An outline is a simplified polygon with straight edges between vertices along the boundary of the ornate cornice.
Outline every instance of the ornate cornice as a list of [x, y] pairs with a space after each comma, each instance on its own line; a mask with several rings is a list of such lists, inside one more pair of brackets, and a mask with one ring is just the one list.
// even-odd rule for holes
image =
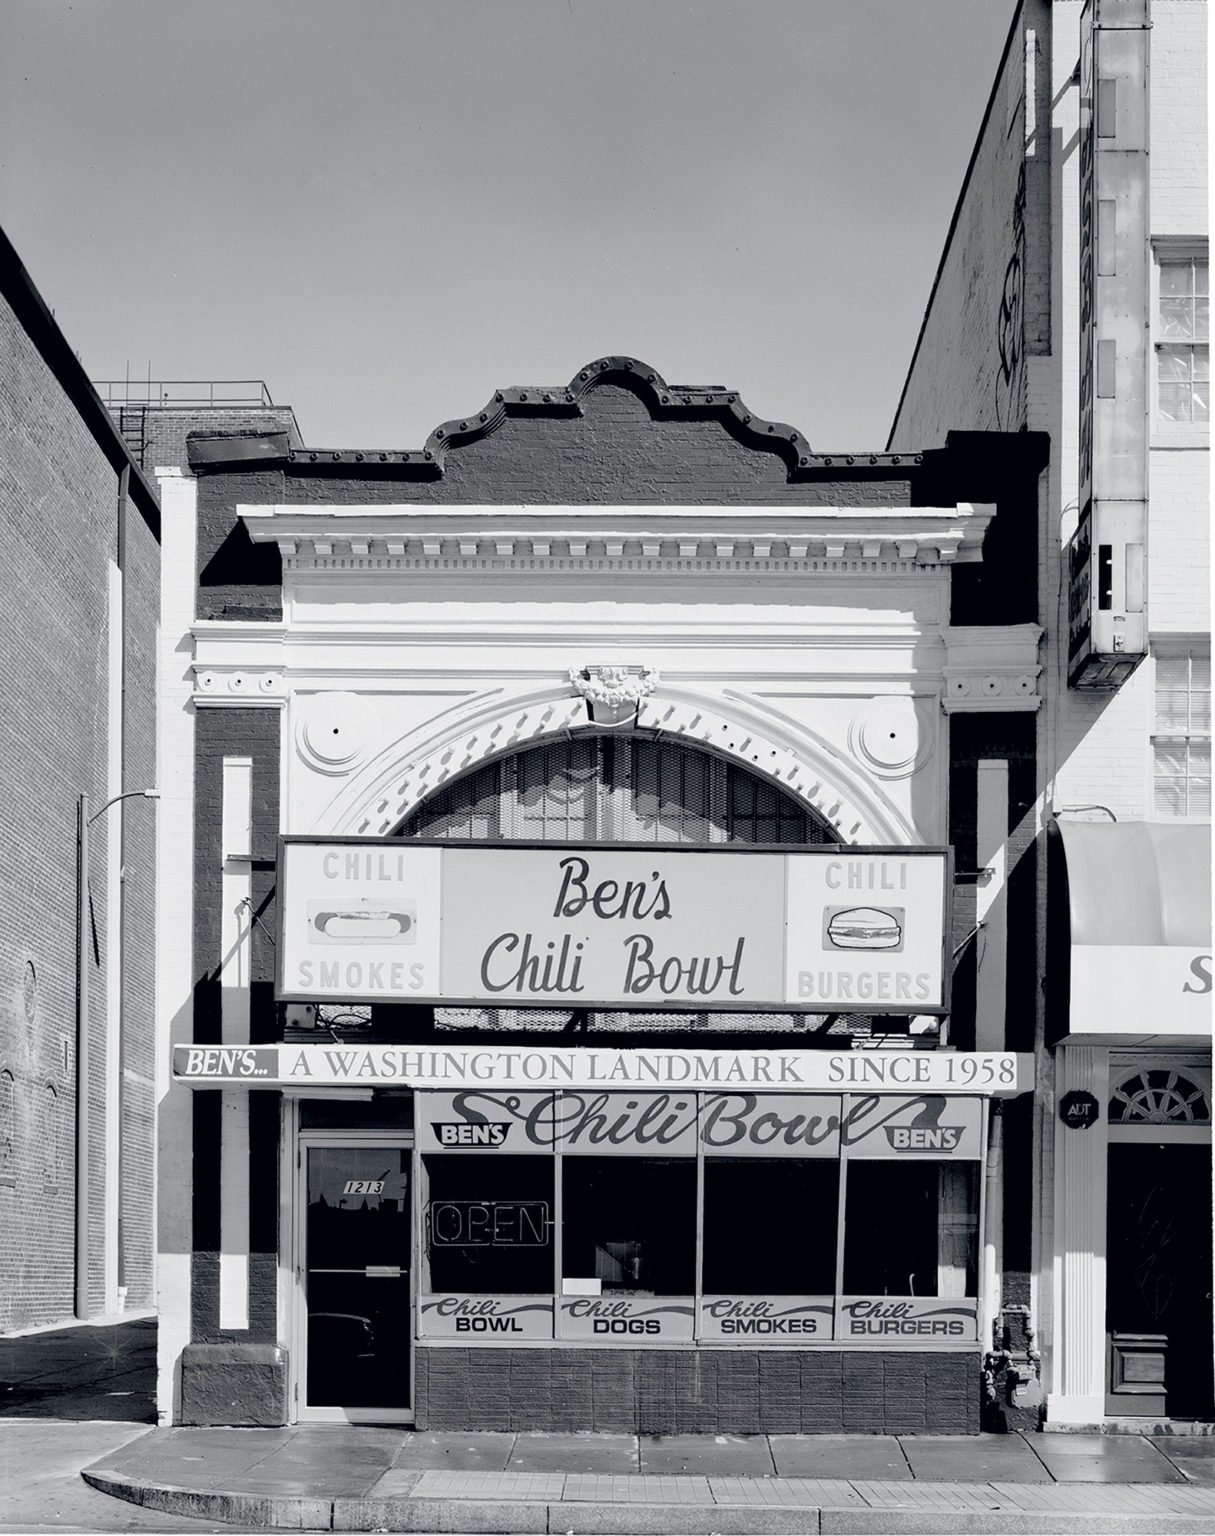
[[961, 503], [950, 507], [809, 507], [798, 510], [711, 506], [652, 507], [579, 505], [438, 507], [414, 504], [337, 506], [295, 505], [240, 505], [237, 510], [253, 541], [278, 545], [285, 570], [367, 575], [406, 571], [427, 572], [567, 573], [619, 571], [638, 576], [686, 572], [758, 575], [796, 573], [884, 574], [977, 561], [995, 505]]
[[860, 466], [902, 470], [923, 462], [919, 452], [813, 454], [805, 436], [787, 423], [763, 419], [750, 410], [737, 392], [721, 386], [669, 385], [654, 368], [630, 356], [605, 356], [587, 364], [564, 386], [517, 386], [497, 390], [482, 408], [436, 426], [420, 450], [371, 450], [295, 449], [286, 456], [291, 465], [323, 472], [337, 467], [348, 473], [351, 465], [370, 471], [382, 466], [411, 466], [422, 478], [441, 479], [447, 452], [489, 436], [512, 417], [582, 416], [585, 399], [595, 390], [609, 384], [627, 388], [641, 399], [654, 419], [686, 418], [717, 421], [748, 448], [776, 455], [784, 462], [791, 481], [834, 469]]
[[945, 628], [946, 657], [942, 701], [945, 712], [1033, 712], [1041, 706], [1039, 687], [1041, 669], [1037, 653], [1043, 630], [1036, 624], [997, 626], [962, 626]]

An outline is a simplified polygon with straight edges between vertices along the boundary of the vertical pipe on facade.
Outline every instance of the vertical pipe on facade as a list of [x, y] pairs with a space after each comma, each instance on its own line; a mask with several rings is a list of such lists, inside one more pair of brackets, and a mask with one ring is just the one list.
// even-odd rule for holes
[[77, 837], [76, 842], [77, 900], [76, 924], [77, 934], [76, 1065], [75, 1313], [78, 1319], [85, 1320], [89, 1315], [89, 1011], [88, 929], [89, 802], [87, 794], [81, 793], [77, 802]]
[[[118, 1165], [114, 1176], [118, 1182], [118, 1297], [126, 1293], [126, 1223], [123, 1219], [123, 1193], [126, 1186], [126, 1030], [126, 948], [123, 944], [118, 952], [118, 1017], [115, 1021], [118, 1031], [118, 1099], [113, 1109], [118, 1119]], [[131, 621], [126, 599], [126, 559], [127, 519], [131, 510], [131, 465], [125, 463], [118, 479], [118, 616], [122, 633], [119, 696], [120, 700], [121, 760], [121, 781], [117, 787], [124, 795], [127, 787], [126, 758], [126, 710], [127, 696], [126, 643]], [[126, 808], [118, 805], [123, 816], [118, 824], [118, 870], [126, 871], [127, 850], [126, 829]], [[116, 920], [122, 925], [126, 916], [126, 888], [120, 884], [121, 904]]]
[[[118, 1011], [115, 1024], [118, 1034], [117, 1098], [114, 1108], [119, 1130], [116, 1174], [118, 1187], [117, 1208], [117, 1281], [121, 1310], [127, 1284], [123, 1203], [125, 1184], [125, 1080], [126, 1062], [125, 1039], [125, 946], [120, 944], [120, 959], [117, 983]], [[120, 593], [121, 660], [120, 665], [120, 712], [119, 727], [122, 732], [119, 792], [127, 792], [126, 727], [128, 692], [127, 643], [130, 619], [128, 608], [127, 555], [130, 469], [129, 462], [121, 470], [118, 488], [117, 533], [117, 559]], [[125, 807], [120, 806], [119, 845], [119, 872], [125, 872], [128, 854]], [[125, 886], [120, 883], [120, 909], [116, 916], [120, 938], [126, 911]]]

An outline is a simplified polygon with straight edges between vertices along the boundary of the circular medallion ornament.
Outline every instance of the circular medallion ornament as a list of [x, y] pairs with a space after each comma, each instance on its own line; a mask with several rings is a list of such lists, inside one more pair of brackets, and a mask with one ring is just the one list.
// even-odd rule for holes
[[1068, 1092], [1060, 1099], [1058, 1109], [1060, 1121], [1067, 1127], [1073, 1129], [1086, 1129], [1095, 1124], [1099, 1118], [1100, 1110], [1099, 1102], [1094, 1095], [1087, 1091], [1077, 1090]]
[[300, 713], [296, 730], [296, 740], [302, 757], [322, 773], [337, 775], [348, 773], [365, 754], [371, 731], [371, 715], [364, 700], [352, 692], [313, 695], [299, 700]]
[[848, 734], [853, 753], [871, 771], [884, 779], [908, 778], [919, 769], [931, 754], [931, 738], [912, 700], [904, 698], [877, 699], [854, 718]]

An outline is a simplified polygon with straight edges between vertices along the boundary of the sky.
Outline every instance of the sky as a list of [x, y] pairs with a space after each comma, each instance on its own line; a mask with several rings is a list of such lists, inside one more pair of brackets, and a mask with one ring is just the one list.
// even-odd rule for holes
[[820, 452], [884, 446], [954, 207], [1015, 8], [1009, 0], [0, 0], [0, 223], [93, 379], [264, 379], [276, 403], [291, 405], [309, 447], [418, 449], [437, 424], [479, 409], [499, 387], [566, 385], [588, 361], [610, 354], [637, 357], [671, 383], [734, 388], [757, 416], [789, 422]]

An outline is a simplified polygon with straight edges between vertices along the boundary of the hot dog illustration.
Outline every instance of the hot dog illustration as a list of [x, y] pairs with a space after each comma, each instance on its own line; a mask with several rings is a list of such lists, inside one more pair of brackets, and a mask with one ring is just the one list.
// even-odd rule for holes
[[308, 904], [308, 941], [315, 944], [416, 944], [417, 906], [415, 901], [394, 899], [387, 903], [364, 898], [339, 902], [314, 901]]

